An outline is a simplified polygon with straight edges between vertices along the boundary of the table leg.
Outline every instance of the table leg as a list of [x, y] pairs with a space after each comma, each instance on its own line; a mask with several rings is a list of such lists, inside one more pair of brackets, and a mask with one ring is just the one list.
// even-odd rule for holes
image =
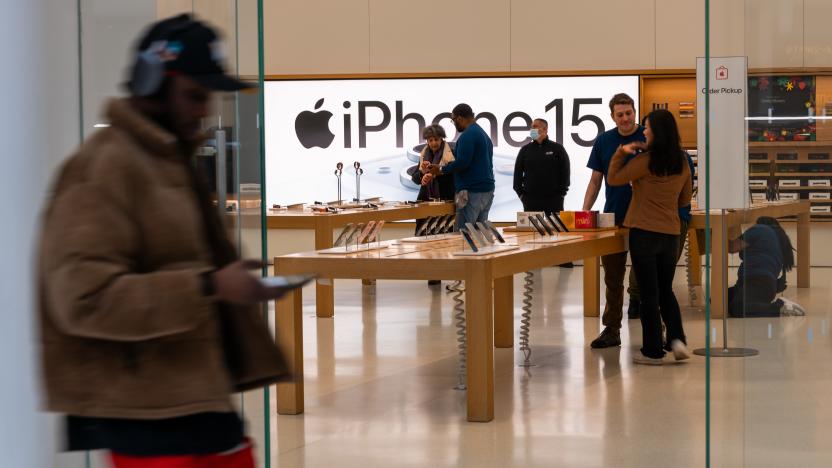
[[[316, 282], [316, 312], [318, 317], [323, 318], [334, 317], [334, 283], [332, 279], [321, 279]], [[315, 250], [331, 248], [333, 243], [332, 225], [328, 217], [322, 216], [316, 226], [315, 233]]]
[[277, 384], [277, 410], [279, 414], [301, 414], [304, 410], [303, 352], [302, 301], [302, 289], [298, 288], [289, 292], [275, 304], [275, 315], [276, 341], [283, 352], [294, 379], [289, 382], [282, 382]]
[[724, 222], [722, 215], [712, 215], [711, 272], [710, 300], [711, 314], [711, 318], [722, 318], [724, 314], [723, 305], [724, 296], [723, 289], [727, 287], [727, 271], [723, 268], [727, 261], [727, 240], [723, 235], [722, 223]]
[[467, 333], [467, 420], [474, 422], [487, 422], [494, 419], [494, 377], [493, 340], [494, 335], [493, 324], [493, 307], [492, 278], [489, 270], [477, 264], [471, 264], [468, 269], [465, 282], [465, 289]]
[[584, 258], [583, 277], [583, 295], [584, 317], [600, 317], [600, 257], [588, 257]]
[[807, 211], [798, 215], [797, 230], [797, 286], [800, 288], [810, 288], [810, 215]]
[[494, 279], [494, 340], [496, 348], [510, 348], [513, 346], [514, 326], [514, 290], [513, 275]]

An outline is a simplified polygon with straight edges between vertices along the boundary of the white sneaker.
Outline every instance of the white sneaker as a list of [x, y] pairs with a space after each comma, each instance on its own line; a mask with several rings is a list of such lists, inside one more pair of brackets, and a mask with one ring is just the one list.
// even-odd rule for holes
[[638, 353], [633, 356], [633, 362], [636, 364], [649, 365], [653, 365], [657, 366], [666, 364], [667, 362], [664, 358], [651, 358], [644, 355], [640, 352], [636, 352]]
[[680, 361], [690, 359], [691, 355], [686, 346], [681, 340], [676, 339], [671, 342], [671, 348], [676, 361]]
[[806, 316], [806, 310], [801, 306], [795, 302], [781, 297], [780, 300], [784, 303], [781, 307], [780, 312], [781, 316]]

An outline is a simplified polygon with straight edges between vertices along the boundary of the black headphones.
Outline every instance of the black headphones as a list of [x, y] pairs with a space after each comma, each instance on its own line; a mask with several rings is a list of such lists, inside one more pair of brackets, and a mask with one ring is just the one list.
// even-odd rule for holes
[[[200, 24], [188, 15], [181, 15], [181, 23], [170, 26], [167, 31], [160, 31], [146, 47], [138, 53], [132, 69], [131, 78], [127, 85], [133, 96], [146, 97], [154, 95], [160, 89], [165, 77], [165, 62], [162, 57], [169, 41], [191, 28]], [[149, 40], [145, 38], [143, 42]]]

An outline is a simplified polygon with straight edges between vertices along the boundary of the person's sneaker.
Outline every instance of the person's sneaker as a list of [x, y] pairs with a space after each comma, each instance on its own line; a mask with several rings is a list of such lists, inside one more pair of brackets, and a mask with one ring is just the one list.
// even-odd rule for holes
[[792, 301], [785, 298], [780, 298], [779, 300], [782, 304], [780, 310], [781, 316], [806, 316], [806, 311], [803, 307], [796, 303]]
[[680, 340], [676, 339], [671, 342], [671, 348], [676, 361], [680, 361], [690, 359], [691, 355], [686, 346], [685, 343]]
[[653, 366], [663, 365], [669, 362], [662, 358], [651, 358], [644, 355], [640, 352], [639, 352], [633, 356], [633, 363], [644, 365], [655, 365]]
[[636, 299], [631, 299], [629, 303], [627, 314], [629, 319], [640, 319], [640, 301]]
[[595, 348], [595, 349], [612, 347], [621, 345], [620, 334], [620, 330], [610, 327], [606, 327], [596, 339], [591, 342], [591, 348]]

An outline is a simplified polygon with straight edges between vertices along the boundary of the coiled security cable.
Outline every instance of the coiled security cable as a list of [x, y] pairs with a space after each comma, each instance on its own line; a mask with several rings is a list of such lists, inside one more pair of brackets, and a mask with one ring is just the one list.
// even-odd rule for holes
[[691, 268], [692, 260], [691, 243], [690, 236], [685, 236], [686, 238], [684, 246], [685, 265], [687, 284], [689, 295], [689, 306], [695, 307], [697, 303], [697, 292], [696, 287], [692, 283], [692, 277], [693, 273]]
[[533, 272], [527, 270], [524, 277], [524, 286], [523, 293], [521, 323], [520, 327], [519, 348], [524, 355], [524, 362], [519, 366], [524, 367], [528, 367], [532, 366], [530, 360], [531, 350], [529, 346], [530, 328], [532, 309], [533, 287]]
[[458, 383], [454, 388], [458, 390], [467, 390], [467, 328], [465, 312], [464, 291], [464, 287], [462, 281], [457, 281], [447, 287], [447, 291], [453, 293], [452, 298], [454, 302], [454, 318], [457, 331], [457, 338], [459, 358], [458, 371]]

